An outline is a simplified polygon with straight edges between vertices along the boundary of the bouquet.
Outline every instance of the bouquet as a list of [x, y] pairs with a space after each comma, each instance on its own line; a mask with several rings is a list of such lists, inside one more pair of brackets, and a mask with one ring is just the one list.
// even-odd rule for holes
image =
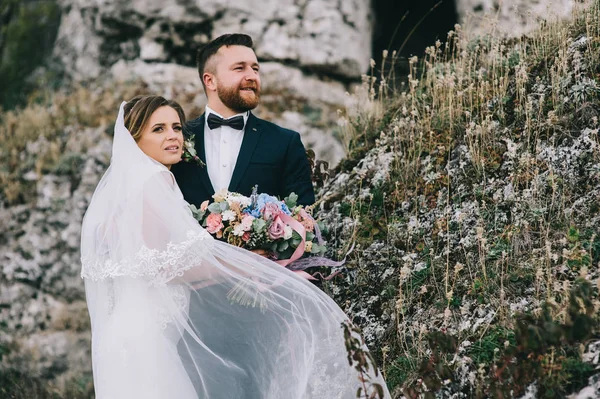
[[[310, 209], [297, 204], [298, 196], [293, 193], [282, 200], [264, 193], [258, 194], [256, 186], [250, 197], [224, 190], [213, 195], [214, 202], [204, 201], [198, 210], [195, 205], [189, 205], [193, 215], [210, 234], [230, 244], [250, 250], [260, 249], [267, 250], [276, 262], [302, 274], [307, 278], [315, 278], [302, 271], [307, 267], [316, 266], [335, 266], [343, 264], [322, 257], [327, 249], [321, 235], [323, 225], [312, 217]], [[299, 259], [305, 255], [312, 255], [312, 258]]]

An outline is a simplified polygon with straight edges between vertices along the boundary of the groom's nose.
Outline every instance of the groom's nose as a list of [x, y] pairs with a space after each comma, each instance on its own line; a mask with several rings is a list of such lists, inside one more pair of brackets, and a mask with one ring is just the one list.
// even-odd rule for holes
[[258, 72], [251, 68], [248, 68], [245, 75], [245, 79], [249, 81], [259, 81], [259, 72]]

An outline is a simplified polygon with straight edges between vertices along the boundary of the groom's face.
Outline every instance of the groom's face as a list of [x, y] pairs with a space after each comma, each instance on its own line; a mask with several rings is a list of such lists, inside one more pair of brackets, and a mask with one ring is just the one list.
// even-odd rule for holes
[[239, 113], [254, 109], [258, 105], [260, 98], [260, 86], [259, 65], [254, 51], [250, 48], [243, 46], [234, 45], [232, 46], [224, 46], [220, 48], [216, 55], [216, 69], [215, 73], [216, 93], [223, 104], [234, 112]]

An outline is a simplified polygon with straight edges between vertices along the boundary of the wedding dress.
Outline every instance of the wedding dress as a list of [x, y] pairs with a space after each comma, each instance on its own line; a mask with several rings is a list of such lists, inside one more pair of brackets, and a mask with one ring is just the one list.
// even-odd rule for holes
[[[358, 388], [362, 386], [358, 373], [348, 362], [341, 323], [348, 319], [342, 310], [324, 293], [309, 282], [275, 263], [249, 252], [213, 239], [194, 219], [172, 175], [167, 168], [143, 153], [124, 126], [122, 105], [116, 122], [111, 164], [97, 187], [83, 221], [81, 246], [82, 270], [91, 322], [93, 375], [97, 399], [238, 398], [269, 399], [345, 399], [356, 398]], [[390, 395], [381, 376], [371, 373], [371, 382], [383, 385], [384, 398]]]

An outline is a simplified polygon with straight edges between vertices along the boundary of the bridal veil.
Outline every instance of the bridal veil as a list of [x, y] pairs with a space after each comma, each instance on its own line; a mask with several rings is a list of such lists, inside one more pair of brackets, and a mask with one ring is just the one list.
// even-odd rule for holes
[[[321, 290], [284, 268], [257, 255], [213, 239], [194, 219], [172, 175], [167, 168], [144, 154], [124, 126], [124, 108], [122, 104], [116, 123], [111, 163], [97, 187], [83, 221], [81, 243], [82, 269], [92, 329], [92, 362], [97, 399], [142, 398], [146, 399], [189, 398], [231, 399], [240, 398], [271, 399], [313, 399], [356, 398], [358, 388], [362, 386], [358, 372], [348, 363], [341, 323], [348, 319], [342, 310]], [[389, 397], [383, 378], [372, 376], [372, 381], [383, 386], [385, 397]]]

